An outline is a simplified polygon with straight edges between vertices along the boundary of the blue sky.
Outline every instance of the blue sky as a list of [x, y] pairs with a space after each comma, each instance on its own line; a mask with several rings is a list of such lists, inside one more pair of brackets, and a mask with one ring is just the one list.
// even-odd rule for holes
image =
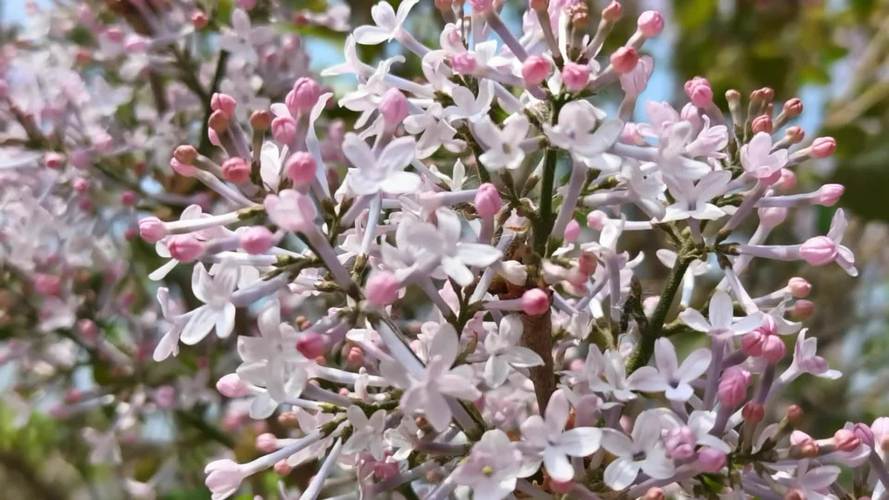
[[[26, 4], [26, 0], [1, 0], [0, 4], [2, 4], [2, 16], [3, 22], [14, 22], [19, 23], [23, 21], [26, 15], [25, 8]], [[50, 4], [49, 0], [36, 0], [36, 3], [41, 6], [46, 6]]]

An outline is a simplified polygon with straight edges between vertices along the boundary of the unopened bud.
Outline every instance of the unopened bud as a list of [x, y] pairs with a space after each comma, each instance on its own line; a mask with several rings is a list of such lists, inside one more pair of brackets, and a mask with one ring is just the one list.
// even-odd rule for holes
[[661, 33], [664, 27], [664, 20], [663, 16], [659, 11], [653, 10], [642, 12], [637, 21], [637, 26], [640, 32], [647, 38], [655, 37]]
[[617, 21], [621, 18], [622, 14], [622, 6], [617, 0], [613, 0], [603, 9], [601, 13], [602, 19], [608, 22], [613, 23]]
[[543, 289], [535, 288], [524, 292], [521, 299], [522, 311], [529, 316], [538, 316], [543, 314], [549, 310], [550, 304], [548, 295]]
[[757, 116], [752, 123], [752, 131], [755, 133], [763, 132], [767, 133], [771, 133], [773, 129], [773, 123], [771, 117], [767, 114]]
[[198, 156], [198, 151], [193, 146], [185, 144], [179, 146], [174, 150], [173, 157], [178, 161], [183, 164], [188, 165], [193, 165]]
[[803, 104], [801, 99], [795, 97], [785, 102], [783, 106], [783, 112], [786, 117], [791, 118], [799, 116], [803, 111]]
[[818, 137], [813, 142], [812, 147], [811, 145], [812, 156], [816, 158], [825, 158], [830, 156], [836, 151], [836, 142], [834, 138], [830, 137]]
[[249, 181], [251, 172], [251, 166], [247, 161], [239, 157], [233, 157], [225, 161], [222, 166], [223, 177], [228, 181], [239, 184]]
[[623, 74], [631, 72], [636, 66], [639, 60], [639, 55], [635, 48], [623, 46], [619, 48], [611, 55], [610, 60], [612, 66], [617, 74]]
[[805, 137], [805, 131], [801, 127], [797, 126], [792, 126], [787, 128], [785, 132], [785, 136], [790, 144], [797, 144], [803, 141]]
[[229, 119], [224, 112], [220, 110], [215, 110], [210, 116], [208, 123], [209, 128], [216, 132], [218, 134], [224, 133], [228, 128], [230, 123]]
[[262, 132], [267, 130], [271, 125], [273, 119], [271, 113], [265, 110], [259, 110], [253, 112], [250, 117], [250, 124], [252, 129], [257, 132]]

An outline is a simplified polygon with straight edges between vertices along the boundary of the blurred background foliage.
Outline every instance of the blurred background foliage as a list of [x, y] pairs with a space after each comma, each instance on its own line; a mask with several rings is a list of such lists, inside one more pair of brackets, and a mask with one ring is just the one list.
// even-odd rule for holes
[[[834, 383], [806, 377], [786, 394], [807, 410], [809, 430], [836, 429], [848, 420], [870, 422], [875, 416], [889, 414], [889, 399], [883, 390], [889, 383], [889, 164], [889, 0], [624, 0], [625, 18], [610, 41], [616, 43], [630, 35], [637, 13], [654, 7], [666, 13], [668, 30], [649, 48], [659, 65], [646, 97], [683, 103], [682, 82], [697, 74], [709, 78], [718, 97], [731, 87], [746, 94], [765, 85], [775, 89], [777, 103], [799, 95], [807, 108], [800, 120], [809, 137], [833, 135], [840, 144], [835, 157], [808, 165], [799, 172], [800, 191], [812, 190], [824, 182], [840, 182], [848, 188], [840, 204], [853, 214], [848, 240], [860, 264], [861, 276], [852, 280], [836, 266], [814, 269], [783, 263], [758, 262], [746, 279], [755, 293], [763, 294], [782, 286], [790, 276], [802, 275], [815, 285], [811, 299], [819, 306], [807, 326], [825, 347], [832, 364], [848, 377]], [[85, 465], [94, 445], [85, 445], [77, 430], [88, 422], [69, 421], [62, 427], [46, 416], [32, 416], [27, 423], [13, 422], [12, 414], [0, 407], [0, 484], [16, 492], [15, 498], [55, 499], [83, 496], [64, 491], [68, 484], [88, 485], [84, 497], [125, 498], [127, 494], [89, 491], [98, 475], [115, 473]], [[257, 431], [248, 427], [236, 436], [205, 423], [206, 414], [197, 411], [193, 414], [178, 414], [173, 425], [184, 429], [176, 445], [180, 490], [162, 498], [177, 499], [207, 498], [200, 471], [216, 442], [231, 446], [245, 459], [256, 453], [251, 447]], [[296, 32], [310, 44], [316, 70], [339, 61], [344, 34], [320, 28], [307, 28], [294, 19], [280, 27], [281, 31]], [[821, 209], [810, 216], [802, 212], [773, 241], [799, 241], [800, 236], [825, 230], [834, 209]], [[431, 45], [437, 45], [441, 22], [430, 0], [422, 1], [412, 20], [411, 31]], [[199, 348], [185, 349], [176, 362], [158, 373], [172, 380], [194, 370], [213, 350]], [[137, 477], [161, 479], [156, 458], [163, 450], [126, 450], [146, 454]], [[350, 0], [353, 27], [367, 23], [374, 0]], [[274, 476], [272, 472], [253, 481], [253, 491], [275, 497]], [[507, 0], [507, 13], [517, 28], [524, 0]], [[308, 9], [323, 11], [331, 0], [286, 0]], [[420, 74], [417, 58], [411, 58], [397, 70], [407, 76]], [[371, 59], [396, 50], [389, 48], [363, 48], [362, 56]], [[99, 383], [115, 384], [115, 375], [95, 376]], [[218, 374], [212, 374], [195, 393], [205, 391]], [[296, 473], [294, 481], [307, 480]], [[146, 256], [145, 269], [153, 266]]]

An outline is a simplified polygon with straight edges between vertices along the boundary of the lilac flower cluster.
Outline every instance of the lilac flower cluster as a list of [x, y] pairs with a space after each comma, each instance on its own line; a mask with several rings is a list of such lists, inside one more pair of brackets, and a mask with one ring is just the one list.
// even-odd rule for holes
[[[837, 145], [829, 136], [808, 141], [793, 120], [803, 112], [799, 98], [778, 103], [772, 89], [726, 93], [724, 114], [707, 79], [695, 76], [684, 86], [689, 102], [679, 110], [664, 101], [637, 104], [656, 63], [642, 48], [665, 28], [660, 12], [642, 12], [632, 35], [608, 55], [601, 53], [612, 28], [622, 20], [622, 5], [614, 0], [598, 13], [573, 0], [530, 0], [518, 33], [500, 16], [504, 1], [435, 0], [435, 7], [445, 22], [436, 48], [426, 46], [408, 29], [419, 0], [404, 0], [396, 8], [382, 0], [370, 11], [373, 24], [356, 27], [345, 41], [344, 62], [322, 71], [321, 76], [351, 75], [358, 84], [337, 98], [300, 64], [274, 50], [278, 34], [249, 20], [254, 2], [239, 2], [218, 41], [237, 69], [207, 100], [204, 134], [194, 143], [170, 147], [168, 179], [201, 187], [178, 217], [142, 214], [137, 232], [166, 262], [148, 276], [162, 281], [176, 268], [190, 266], [192, 306], [167, 285], [156, 291], [165, 326], [152, 354], [158, 363], [218, 336], [214, 349], [236, 351], [237, 361], [216, 384], [219, 393], [258, 421], [277, 416], [285, 431], [258, 435], [259, 458], [241, 463], [226, 457], [206, 465], [206, 484], [216, 500], [232, 496], [247, 478], [270, 468], [286, 477], [295, 467], [318, 462], [299, 499], [315, 499], [339, 476], [350, 478], [362, 499], [399, 493], [422, 498], [617, 498], [710, 497], [782, 499], [848, 498], [848, 489], [880, 499], [888, 485], [889, 419], [849, 424], [824, 438], [803, 433], [799, 406], [782, 407], [777, 394], [799, 377], [837, 378], [800, 321], [812, 312], [811, 284], [799, 277], [767, 295], [752, 296], [742, 281], [754, 258], [837, 266], [856, 276], [854, 255], [842, 242], [847, 220], [839, 208], [826, 235], [789, 245], [768, 244], [768, 236], [794, 209], [836, 205], [844, 190], [838, 184], [795, 195], [796, 173], [808, 160], [829, 157]], [[39, 158], [22, 156], [19, 162], [46, 166], [55, 184], [77, 183], [75, 152], [110, 155], [116, 140], [88, 130], [109, 115], [96, 111], [71, 139]], [[656, 246], [656, 264], [668, 274], [659, 293], [643, 293], [644, 254], [630, 255], [628, 241], [641, 233]], [[192, 13], [185, 34], [159, 22], [149, 46], [160, 51], [166, 32], [174, 42], [208, 20]], [[358, 47], [392, 43], [406, 51], [372, 64], [361, 59]], [[45, 205], [19, 193], [11, 202], [21, 227]], [[26, 272], [34, 268], [24, 240], [7, 257]], [[407, 79], [397, 73], [408, 56], [420, 63], [423, 79]], [[621, 93], [618, 107], [608, 107], [598, 98], [605, 89]], [[357, 116], [350, 131], [338, 118], [345, 110]], [[51, 280], [34, 273], [34, 287], [50, 288]], [[145, 61], [153, 69], [161, 55], [148, 50]], [[848, 482], [840, 481], [841, 466], [855, 471]], [[340, 27], [333, 10], [321, 22]], [[104, 100], [85, 109], [117, 109]], [[632, 121], [640, 106], [648, 121]]]

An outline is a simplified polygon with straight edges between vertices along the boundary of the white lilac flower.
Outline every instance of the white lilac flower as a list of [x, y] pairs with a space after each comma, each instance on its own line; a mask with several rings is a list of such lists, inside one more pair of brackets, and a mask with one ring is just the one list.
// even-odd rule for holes
[[232, 30], [225, 29], [219, 40], [220, 48], [226, 50], [234, 56], [251, 65], [256, 65], [258, 58], [256, 48], [261, 45], [268, 43], [274, 38], [275, 34], [271, 26], [252, 26], [248, 15], [244, 10], [234, 9], [231, 16]]
[[407, 0], [399, 3], [397, 13], [388, 2], [384, 1], [379, 2], [371, 8], [371, 17], [376, 25], [366, 25], [357, 27], [354, 31], [353, 35], [359, 44], [368, 45], [377, 45], [381, 43], [388, 42], [397, 36], [411, 10], [420, 0]]
[[707, 174], [696, 183], [688, 180], [680, 179], [672, 181], [667, 177], [667, 183], [670, 193], [676, 201], [667, 207], [661, 222], [675, 221], [690, 218], [700, 220], [714, 220], [724, 216], [726, 212], [710, 202], [725, 193], [732, 176], [729, 171], [715, 171]]
[[272, 302], [259, 314], [258, 322], [260, 337], [239, 336], [237, 348], [242, 361], [237, 370], [238, 377], [245, 382], [262, 389], [255, 393], [251, 405], [250, 411], [252, 418], [265, 418], [271, 415], [279, 404], [286, 402], [290, 398], [298, 398], [305, 387], [313, 363], [305, 358], [296, 348], [298, 334], [293, 328], [280, 320], [280, 310], [277, 302]]
[[605, 468], [604, 477], [605, 484], [615, 490], [622, 490], [634, 482], [640, 471], [655, 479], [666, 479], [672, 476], [675, 470], [674, 464], [667, 456], [661, 438], [661, 432], [666, 426], [662, 410], [654, 409], [641, 412], [636, 419], [630, 436], [613, 429], [602, 429], [602, 447], [617, 457]]
[[741, 162], [746, 172], [759, 179], [766, 179], [772, 176], [787, 164], [788, 156], [786, 149], [778, 149], [773, 151], [773, 146], [770, 134], [763, 132], [759, 132], [753, 137], [749, 143], [741, 147]]
[[516, 315], [505, 316], [500, 322], [498, 332], [489, 332], [486, 336], [484, 342], [485, 349], [489, 356], [485, 364], [484, 371], [485, 382], [492, 388], [498, 387], [504, 383], [509, 375], [511, 370], [515, 368], [525, 368], [542, 365], [543, 361], [537, 353], [525, 347], [519, 345], [523, 329], [521, 319]]
[[504, 432], [498, 429], [494, 429], [486, 432], [478, 442], [473, 446], [467, 459], [457, 467], [452, 476], [453, 480], [458, 484], [470, 486], [476, 499], [497, 500], [505, 498], [514, 492], [521, 465], [521, 454], [517, 445], [510, 440]]
[[533, 474], [543, 462], [548, 475], [557, 481], [565, 482], [573, 479], [575, 471], [569, 457], [586, 457], [599, 449], [603, 430], [592, 427], [575, 427], [565, 431], [570, 409], [567, 397], [563, 390], [557, 390], [551, 396], [545, 411], [545, 419], [536, 414], [528, 417], [521, 426], [523, 438], [520, 446], [526, 459], [522, 476]]
[[711, 299], [709, 306], [709, 321], [701, 313], [694, 309], [685, 309], [679, 316], [684, 323], [695, 330], [706, 333], [712, 336], [721, 338], [742, 335], [762, 325], [764, 320], [763, 315], [758, 312], [736, 320], [733, 314], [733, 307], [731, 298], [725, 291], [717, 290]]
[[465, 87], [459, 86], [453, 87], [451, 96], [454, 103], [443, 110], [443, 116], [452, 123], [457, 120], [462, 120], [477, 121], [486, 115], [490, 109], [494, 96], [493, 85], [490, 80], [486, 80], [480, 85], [477, 97], [471, 90]]
[[544, 125], [544, 131], [547, 137], [552, 144], [568, 151], [582, 159], [594, 159], [609, 149], [617, 140], [623, 128], [623, 123], [615, 119], [606, 119], [606, 115], [587, 101], [580, 100], [570, 102], [562, 107], [559, 113], [557, 122], [555, 126]]
[[452, 414], [447, 397], [473, 401], [481, 395], [480, 391], [475, 387], [473, 370], [467, 365], [452, 367], [459, 353], [460, 347], [456, 332], [449, 324], [443, 324], [433, 338], [429, 347], [430, 358], [425, 368], [418, 377], [408, 376], [397, 364], [384, 362], [380, 366], [383, 376], [396, 385], [405, 388], [401, 401], [401, 407], [407, 412], [423, 414], [433, 427], [441, 431], [446, 429], [452, 418]]
[[404, 137], [393, 140], [376, 156], [366, 142], [354, 134], [346, 134], [343, 144], [343, 151], [354, 168], [350, 168], [347, 177], [350, 189], [355, 195], [369, 195], [384, 192], [394, 194], [400, 194], [415, 191], [420, 185], [420, 179], [416, 174], [402, 171], [415, 158], [416, 143], [412, 137]]
[[344, 445], [342, 451], [348, 454], [355, 453], [366, 450], [377, 460], [382, 460], [384, 449], [383, 431], [385, 425], [386, 411], [381, 409], [374, 412], [370, 417], [366, 416], [363, 410], [354, 405], [347, 408], [347, 416], [352, 429], [352, 433]]
[[698, 349], [694, 351], [679, 365], [676, 352], [671, 340], [664, 338], [659, 338], [655, 343], [655, 367], [647, 366], [641, 367], [633, 374], [634, 386], [637, 390], [644, 392], [664, 392], [668, 400], [686, 402], [695, 394], [692, 384], [707, 371], [711, 360], [711, 352], [707, 349]]
[[504, 123], [502, 129], [496, 125], [487, 117], [478, 121], [473, 127], [473, 132], [486, 150], [479, 158], [484, 166], [491, 170], [498, 171], [504, 168], [513, 170], [519, 168], [525, 158], [525, 154], [521, 147], [521, 143], [527, 135], [530, 125], [528, 120], [524, 115], [511, 115]]
[[235, 265], [226, 265], [219, 268], [215, 276], [211, 276], [201, 263], [197, 263], [192, 274], [192, 289], [196, 298], [205, 304], [188, 313], [190, 318], [182, 329], [180, 336], [183, 343], [190, 345], [198, 343], [215, 328], [218, 337], [225, 338], [229, 336], [234, 327], [236, 309], [231, 299], [239, 278], [239, 268]]

